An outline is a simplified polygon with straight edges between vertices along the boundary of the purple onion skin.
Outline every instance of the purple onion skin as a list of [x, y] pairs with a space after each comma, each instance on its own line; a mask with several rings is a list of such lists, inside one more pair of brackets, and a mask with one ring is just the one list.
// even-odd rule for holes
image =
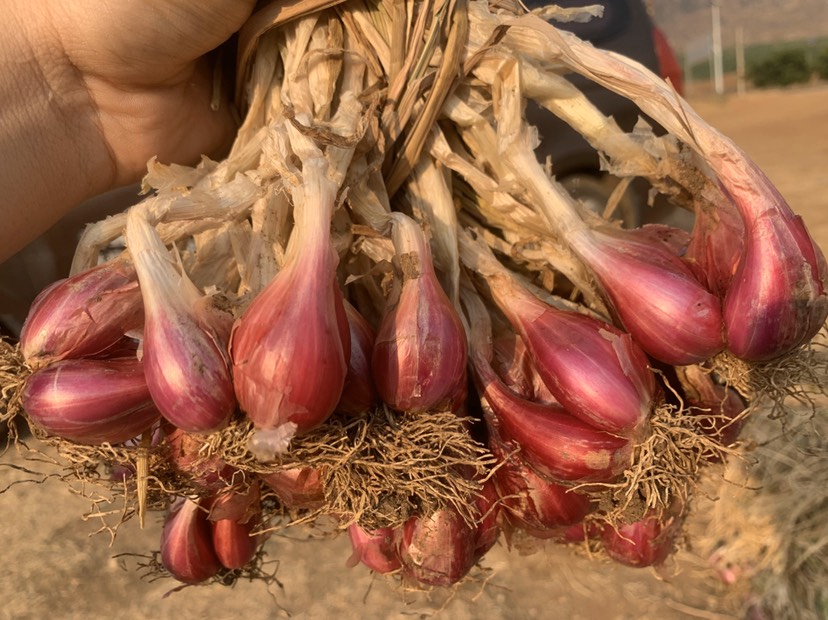
[[341, 396], [336, 408], [339, 412], [354, 414], [360, 413], [374, 406], [378, 398], [371, 368], [371, 362], [375, 337], [374, 330], [365, 318], [349, 303], [345, 300], [344, 307], [349, 327], [350, 343], [350, 351], [348, 368]]
[[348, 532], [352, 547], [353, 553], [347, 564], [351, 567], [355, 566], [360, 562], [375, 572], [382, 574], [387, 574], [400, 569], [402, 565], [397, 549], [397, 533], [391, 528], [382, 528], [372, 531], [368, 531], [355, 523], [348, 528]]
[[149, 430], [160, 417], [160, 413], [153, 403], [145, 380], [142, 363], [135, 359], [72, 359], [57, 361], [36, 371], [28, 377], [22, 398], [24, 407], [31, 419], [50, 434], [83, 444], [120, 443], [125, 442]]
[[121, 261], [112, 261], [57, 282], [42, 291], [33, 302], [20, 335], [20, 346], [23, 357], [33, 367], [69, 357], [88, 357], [102, 353], [117, 343], [128, 331], [140, 327], [143, 322], [143, 305], [135, 271], [131, 264]]
[[204, 582], [220, 572], [221, 565], [213, 547], [211, 529], [206, 512], [191, 500], [187, 499], [172, 508], [164, 523], [161, 540], [161, 563], [173, 577], [182, 582], [192, 584]]
[[372, 371], [378, 392], [383, 401], [397, 411], [459, 410], [465, 402], [466, 384], [467, 345], [465, 330], [455, 308], [442, 288], [435, 272], [427, 239], [417, 223], [402, 214], [395, 214], [393, 237], [397, 261], [402, 272], [402, 284], [398, 300], [387, 309], [377, 330], [372, 359]]
[[477, 355], [473, 355], [475, 376], [481, 395], [481, 404], [492, 413], [492, 424], [503, 440], [513, 442], [521, 447], [521, 456], [534, 470], [549, 480], [606, 482], [613, 479], [624, 470], [629, 461], [632, 445], [630, 440], [597, 429], [568, 414], [562, 407], [535, 403], [523, 399], [505, 388], [486, 361]]
[[325, 502], [325, 494], [320, 474], [317, 470], [311, 467], [297, 467], [290, 469], [282, 470], [266, 474], [260, 474], [260, 478], [270, 487], [284, 506], [292, 510], [314, 510], [323, 506]]
[[690, 268], [665, 244], [654, 242], [642, 236], [606, 227], [581, 232], [585, 236], [572, 246], [590, 267], [620, 322], [642, 349], [654, 358], [671, 365], [684, 365], [702, 362], [718, 354], [724, 347], [724, 330], [721, 302], [698, 281]]
[[437, 586], [449, 586], [461, 580], [469, 571], [475, 563], [475, 554], [477, 529], [470, 527], [456, 511], [449, 509], [437, 511], [427, 517], [413, 517], [404, 524], [399, 545], [399, 555], [401, 559], [403, 574], [408, 578], [422, 584]]
[[175, 426], [188, 432], [199, 433], [213, 432], [225, 427], [236, 407], [229, 359], [226, 348], [229, 335], [229, 322], [225, 332], [214, 328], [220, 321], [197, 321], [195, 314], [177, 313], [164, 314], [156, 308], [152, 313], [148, 312], [144, 333], [144, 366], [151, 395], [163, 416]]
[[819, 331], [828, 316], [828, 299], [824, 286], [827, 270], [823, 255], [810, 236], [800, 217], [768, 210], [751, 220], [747, 227], [744, 252], [724, 301], [724, 312], [729, 350], [737, 357], [751, 361], [767, 361], [781, 356], [807, 342]]

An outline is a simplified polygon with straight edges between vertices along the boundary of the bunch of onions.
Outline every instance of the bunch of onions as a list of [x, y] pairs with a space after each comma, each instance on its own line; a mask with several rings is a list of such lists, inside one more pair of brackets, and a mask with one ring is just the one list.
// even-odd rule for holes
[[[547, 40], [544, 53], [552, 53], [572, 70], [621, 95], [635, 100], [643, 112], [692, 149], [704, 163], [699, 167], [721, 189], [722, 197], [714, 200], [723, 229], [710, 236], [708, 223], [704, 221], [694, 234], [703, 247], [695, 256], [705, 255], [709, 280], [724, 290], [723, 319], [728, 349], [736, 356], [749, 361], [762, 361], [781, 357], [813, 338], [828, 318], [828, 265], [822, 252], [812, 239], [800, 217], [795, 215], [765, 174], [739, 147], [707, 123], [660, 78], [639, 64], [630, 62], [617, 55], [607, 54], [574, 37], [564, 37], [546, 27]], [[743, 248], [737, 260], [723, 246], [733, 244]], [[733, 222], [734, 207], [741, 219], [741, 227]], [[660, 286], [655, 282], [647, 282], [652, 290]], [[725, 239], [727, 229], [735, 233]]]
[[373, 352], [372, 363], [373, 374], [378, 392], [383, 401], [396, 410], [417, 412], [442, 409], [458, 410], [465, 400], [467, 351], [465, 335], [459, 316], [441, 286], [434, 270], [429, 245], [419, 225], [404, 214], [392, 213], [393, 237], [397, 263], [402, 273], [402, 282], [398, 300], [390, 302], [378, 329]]
[[161, 415], [153, 402], [145, 379], [143, 363], [135, 358], [89, 359], [59, 360], [37, 370], [28, 377], [22, 396], [23, 406], [32, 420], [50, 434], [83, 444], [120, 443], [125, 442], [149, 430]]
[[227, 424], [236, 407], [227, 349], [232, 317], [212, 306], [209, 298], [201, 294], [180, 266], [175, 263], [155, 228], [148, 219], [149, 215], [144, 208], [134, 207], [128, 212], [125, 236], [138, 275], [145, 311], [143, 339], [143, 359], [147, 384], [157, 407], [168, 421], [185, 431], [206, 433], [220, 429]]
[[128, 333], [141, 327], [144, 321], [143, 310], [136, 272], [131, 262], [125, 258], [108, 262], [54, 283], [42, 291], [33, 302], [20, 334], [20, 349], [25, 362], [32, 367], [38, 367], [55, 360], [105, 355]]
[[326, 175], [327, 165], [320, 155], [303, 160], [302, 184], [291, 187], [295, 221], [284, 266], [274, 279], [260, 292], [234, 326], [231, 341], [231, 352], [236, 393], [241, 408], [257, 429], [250, 446], [259, 459], [266, 461], [285, 451], [292, 437], [318, 427], [333, 413], [342, 395], [350, 357], [350, 338], [349, 327], [336, 277], [337, 256], [331, 242], [330, 226], [338, 186]]

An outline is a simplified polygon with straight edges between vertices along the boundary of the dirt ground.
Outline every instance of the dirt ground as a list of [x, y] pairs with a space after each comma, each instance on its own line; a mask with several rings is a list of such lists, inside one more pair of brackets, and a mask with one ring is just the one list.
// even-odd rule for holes
[[[70, 494], [64, 485], [52, 479], [41, 484], [20, 484], [0, 495], [0, 546], [5, 567], [0, 580], [0, 618], [20, 620], [50, 617], [71, 619], [140, 618], [187, 620], [198, 618], [256, 620], [290, 615], [295, 618], [375, 618], [428, 617], [442, 608], [439, 617], [462, 619], [594, 618], [711, 619], [740, 617], [741, 601], [715, 575], [704, 558], [684, 550], [660, 576], [649, 570], [630, 569], [577, 556], [565, 549], [550, 548], [526, 557], [499, 544], [483, 561], [488, 572], [479, 574], [479, 581], [461, 587], [447, 604], [442, 594], [430, 601], [420, 596], [404, 596], [361, 568], [345, 568], [350, 546], [345, 538], [309, 542], [280, 537], [269, 540], [267, 552], [281, 585], [239, 581], [234, 587], [192, 587], [167, 595], [176, 584], [169, 581], [148, 582], [136, 572], [138, 558], [114, 556], [125, 553], [146, 554], [159, 546], [160, 522], [152, 517], [142, 531], [134, 520], [122, 527], [112, 546], [106, 534], [92, 535], [99, 528], [95, 519], [83, 520], [90, 502]], [[693, 101], [697, 110], [747, 151], [769, 175], [808, 225], [821, 246], [828, 250], [828, 92], [825, 86], [800, 90], [754, 92], [740, 98]], [[16, 454], [6, 454], [0, 473], [0, 489], [19, 477], [32, 478], [8, 466], [23, 465], [34, 471], [52, 471], [44, 464], [26, 463]]]

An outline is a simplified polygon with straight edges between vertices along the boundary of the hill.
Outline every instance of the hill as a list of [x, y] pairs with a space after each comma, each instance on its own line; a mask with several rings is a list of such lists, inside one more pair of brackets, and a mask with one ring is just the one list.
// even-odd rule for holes
[[[828, 35], [828, 2], [824, 0], [719, 0], [722, 24], [722, 36], [724, 48], [734, 45], [736, 29], [741, 25], [744, 29], [744, 41], [746, 45], [816, 38]], [[647, 0], [651, 13], [678, 52], [687, 52], [704, 45], [711, 30], [711, 0]]]

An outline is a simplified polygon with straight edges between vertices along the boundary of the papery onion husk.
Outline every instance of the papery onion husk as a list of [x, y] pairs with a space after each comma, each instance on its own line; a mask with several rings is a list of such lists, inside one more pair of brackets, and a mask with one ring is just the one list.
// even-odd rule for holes
[[374, 383], [371, 365], [375, 335], [374, 330], [365, 318], [346, 299], [344, 306], [350, 333], [350, 351], [348, 367], [342, 392], [336, 410], [345, 413], [358, 414], [374, 406], [378, 398]]
[[322, 507], [325, 503], [325, 495], [319, 471], [312, 467], [296, 467], [265, 474], [260, 474], [260, 477], [276, 495], [281, 503], [287, 508], [293, 510], [315, 510]]
[[720, 297], [724, 298], [733, 278], [744, 249], [745, 239], [744, 224], [737, 210], [728, 200], [723, 199], [716, 205], [698, 204], [695, 210], [695, 218], [690, 240], [684, 258], [701, 282], [705, 284], [709, 290]]
[[457, 312], [443, 290], [435, 273], [428, 244], [422, 231], [414, 221], [402, 214], [395, 213], [393, 233], [398, 262], [402, 272], [402, 283], [399, 298], [385, 313], [378, 329], [373, 352], [372, 367], [376, 386], [382, 400], [396, 410], [417, 412], [442, 409], [458, 410], [465, 398], [467, 351], [465, 333]]
[[128, 260], [114, 260], [54, 283], [42, 291], [34, 300], [20, 334], [20, 351], [28, 365], [35, 367], [69, 357], [84, 357], [100, 354], [114, 345], [128, 332], [141, 326], [143, 322], [143, 308], [135, 270]]
[[174, 578], [185, 583], [192, 584], [204, 582], [217, 574], [222, 567], [213, 547], [211, 529], [206, 513], [197, 502], [187, 498], [181, 498], [173, 506], [165, 519], [161, 539], [161, 563]]
[[141, 208], [134, 207], [129, 211], [125, 236], [138, 274], [145, 310], [145, 320], [142, 345], [145, 372], [152, 397], [164, 417], [176, 426], [189, 432], [209, 432], [221, 429], [226, 425], [236, 406], [232, 383], [227, 345], [233, 317], [215, 307], [195, 286], [180, 266], [176, 264]]
[[391, 528], [381, 528], [370, 531], [363, 529], [359, 524], [355, 523], [348, 527], [348, 533], [351, 543], [353, 552], [346, 565], [350, 567], [356, 566], [360, 562], [375, 572], [382, 574], [390, 573], [400, 569], [402, 565], [397, 548], [397, 532]]
[[515, 333], [510, 328], [497, 332], [492, 342], [493, 353], [492, 366], [498, 376], [511, 391], [528, 400], [547, 404], [558, 403], [541, 378], [521, 337]]
[[447, 508], [435, 512], [426, 517], [414, 516], [403, 525], [399, 545], [399, 555], [401, 559], [403, 574], [408, 578], [421, 584], [437, 586], [449, 586], [461, 580], [469, 571], [475, 563], [475, 554], [477, 529], [470, 526], [456, 510]]
[[182, 474], [191, 483], [204, 490], [217, 491], [227, 488], [234, 484], [235, 477], [240, 475], [237, 469], [229, 465], [217, 455], [209, 455], [205, 453], [205, 440], [202, 435], [190, 433], [167, 425], [165, 429], [166, 435], [162, 450], [174, 469]]
[[146, 382], [142, 363], [134, 358], [121, 359], [65, 359], [54, 362], [32, 373], [27, 379], [22, 396], [23, 406], [31, 420], [50, 434], [83, 444], [119, 443], [124, 442], [150, 429], [161, 416], [152, 400]]

